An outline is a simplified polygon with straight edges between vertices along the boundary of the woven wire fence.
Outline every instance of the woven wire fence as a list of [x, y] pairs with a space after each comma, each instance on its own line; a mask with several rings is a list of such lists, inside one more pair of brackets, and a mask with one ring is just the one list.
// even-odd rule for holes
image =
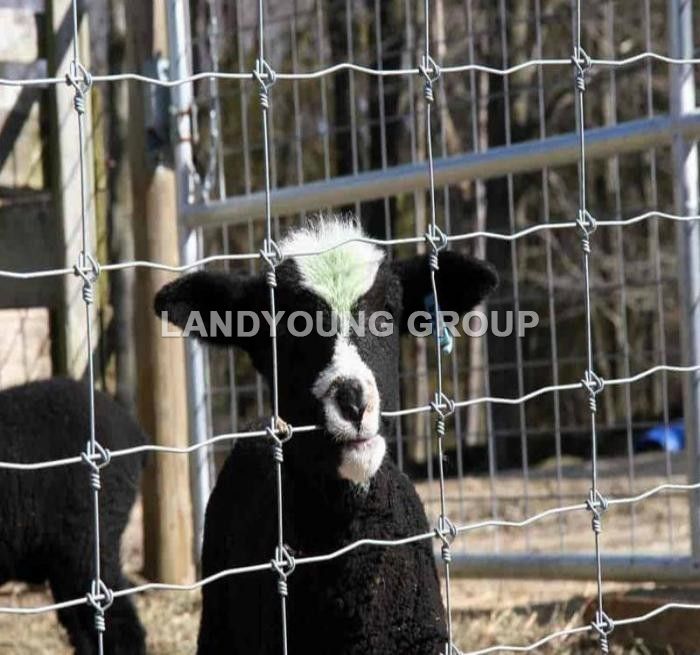
[[[491, 309], [538, 309], [541, 326], [507, 352], [489, 337], [468, 346], [456, 343], [444, 377], [450, 397], [458, 402], [447, 432], [448, 515], [462, 523], [478, 516], [524, 518], [552, 504], [574, 502], [587, 492], [585, 466], [574, 466], [568, 456], [591, 457], [587, 406], [573, 393], [538, 393], [544, 382], [576, 379], [587, 364], [580, 266], [569, 254], [577, 251], [573, 216], [579, 207], [567, 191], [577, 187], [577, 133], [570, 134], [576, 107], [560, 100], [572, 87], [555, 66], [538, 65], [570, 40], [571, 4], [438, 2], [431, 28], [439, 62], [468, 62], [465, 74], [442, 76], [432, 120], [436, 159], [437, 209], [447, 233], [497, 265], [503, 285], [487, 305]], [[677, 267], [673, 220], [650, 220], [673, 203], [669, 137], [651, 137], [667, 119], [671, 68], [635, 54], [624, 58], [627, 67], [605, 66], [592, 70], [587, 97], [588, 150], [593, 188], [592, 212], [607, 229], [600, 232], [591, 285], [597, 344], [595, 368], [606, 380], [627, 379], [650, 364], [681, 360], [677, 304]], [[275, 235], [305, 219], [304, 208], [352, 209], [400, 257], [424, 245], [426, 184], [422, 85], [410, 76], [405, 82], [341, 69], [333, 80], [306, 77], [276, 88], [271, 123], [272, 180]], [[195, 105], [200, 108], [199, 197], [183, 209], [186, 224], [198, 234], [201, 256], [253, 249], [263, 234], [262, 150], [255, 98], [246, 84], [217, 87], [216, 81], [195, 86]], [[303, 70], [348, 56], [362, 67], [385, 72], [399, 63], [405, 71], [422, 48], [423, 12], [406, 3], [392, 14], [380, 3], [304, 2], [271, 10], [269, 56]], [[679, 453], [639, 454], [640, 433], [661, 424], [667, 432], [678, 423], [681, 377], [661, 371], [629, 385], [611, 385], [597, 410], [604, 463], [601, 474], [609, 491], [634, 495], [660, 481], [680, 482], [687, 468]], [[486, 531], [453, 551], [459, 575], [581, 577], [588, 568], [588, 545], [578, 538], [581, 526], [560, 516], [556, 530]], [[682, 579], [691, 572], [685, 499], [672, 494], [621, 513], [605, 550], [616, 579]], [[233, 352], [226, 358], [201, 356], [204, 374], [193, 390], [202, 426], [197, 438], [232, 429], [264, 413], [266, 390], [247, 360]], [[199, 29], [194, 38], [195, 70], [219, 70], [220, 64], [244, 68], [255, 59], [256, 16], [245, 5], [223, 2], [194, 3]], [[586, 32], [598, 51], [608, 55], [666, 48], [666, 5], [657, 1], [626, 7], [602, 0], [585, 11]], [[428, 412], [402, 416], [391, 444], [396, 463], [415, 480], [429, 513], [436, 521], [440, 513], [438, 461]], [[403, 347], [402, 407], [424, 403], [436, 373], [433, 354], [418, 358], [416, 341]], [[201, 484], [200, 516], [221, 459], [209, 449], [198, 463], [196, 475]], [[467, 403], [461, 399], [515, 396], [529, 398], [526, 404]], [[508, 65], [524, 52], [538, 56], [533, 66]], [[494, 141], [490, 125], [503, 123], [502, 141]], [[483, 144], [481, 114], [488, 113], [488, 141]], [[497, 184], [504, 200], [484, 199]], [[471, 63], [481, 59], [497, 60], [504, 68]], [[650, 514], [664, 514], [664, 525], [652, 525]], [[547, 469], [537, 466], [548, 454], [552, 460]], [[528, 6], [531, 15], [516, 12], [515, 5]], [[509, 69], [508, 77], [484, 72]], [[479, 88], [495, 77], [486, 93]]]
[[[616, 626], [640, 623], [673, 608], [700, 609], [700, 604], [669, 603], [641, 616], [617, 620], [605, 613], [603, 598], [605, 571], [602, 563], [600, 538], [605, 510], [618, 506], [632, 507], [663, 493], [700, 490], [700, 483], [678, 484], [669, 481], [636, 494], [609, 497], [599, 488], [597, 405], [605, 389], [627, 387], [657, 374], [700, 372], [700, 365], [677, 366], [664, 363], [653, 365], [639, 372], [606, 379], [596, 373], [592, 318], [591, 264], [595, 259], [594, 231], [606, 228], [619, 228], [646, 221], [695, 222], [700, 215], [680, 215], [654, 210], [623, 218], [596, 220], [589, 209], [585, 102], [588, 77], [593, 69], [608, 70], [637, 63], [655, 61], [684, 66], [699, 64], [700, 59], [667, 57], [648, 50], [622, 59], [591, 59], [582, 46], [582, 9], [580, 0], [572, 4], [571, 57], [532, 59], [510, 66], [505, 58], [501, 68], [471, 63], [440, 67], [431, 48], [430, 24], [434, 9], [429, 0], [423, 4], [425, 35], [419, 65], [390, 69], [369, 67], [348, 61], [308, 72], [275, 72], [266, 56], [267, 25], [263, 0], [257, 6], [257, 48], [254, 72], [223, 72], [214, 67], [208, 71], [165, 81], [136, 74], [93, 76], [82, 66], [78, 44], [78, 6], [73, 0], [73, 61], [64, 78], [0, 80], [3, 85], [68, 85], [74, 94], [80, 156], [82, 252], [74, 267], [30, 272], [0, 271], [1, 278], [24, 279], [74, 275], [82, 279], [86, 318], [88, 369], [91, 401], [90, 432], [84, 453], [67, 453], [65, 459], [37, 462], [0, 462], [0, 468], [31, 471], [83, 463], [89, 472], [94, 500], [94, 580], [85, 597], [39, 607], [0, 607], [1, 613], [34, 614], [87, 604], [93, 607], [99, 651], [103, 651], [104, 616], [114, 598], [150, 590], [193, 590], [226, 576], [255, 572], [271, 572], [278, 577], [283, 641], [280, 648], [287, 653], [286, 624], [287, 578], [299, 566], [306, 566], [341, 557], [350, 551], [367, 545], [390, 548], [423, 540], [435, 540], [442, 555], [449, 636], [445, 653], [462, 653], [453, 642], [450, 586], [452, 546], [456, 539], [485, 529], [525, 528], [550, 518], [577, 513], [590, 513], [597, 585], [597, 610], [593, 623], [557, 631], [530, 645], [500, 644], [466, 654], [532, 651], [555, 639], [591, 631], [599, 636], [601, 652], [609, 652], [608, 637]], [[517, 384], [519, 393], [509, 397], [485, 395], [456, 401], [447, 394], [446, 367], [441, 348], [439, 323], [433, 348], [432, 394], [419, 405], [383, 414], [394, 417], [433, 416], [431, 443], [437, 448], [438, 509], [434, 530], [397, 540], [363, 539], [326, 554], [294, 559], [286, 549], [282, 527], [284, 504], [281, 485], [286, 438], [319, 428], [313, 425], [286, 427], [278, 410], [277, 392], [279, 384], [276, 363], [276, 334], [272, 329], [273, 374], [270, 395], [270, 422], [267, 430], [218, 433], [183, 449], [153, 445], [111, 451], [101, 448], [95, 430], [91, 318], [95, 284], [100, 273], [141, 266], [182, 273], [209, 264], [239, 261], [257, 262], [266, 269], [271, 313], [275, 315], [275, 268], [281, 260], [274, 238], [276, 228], [273, 213], [271, 112], [274, 106], [274, 84], [323, 78], [341, 71], [380, 78], [400, 77], [422, 86], [425, 151], [424, 173], [429, 191], [425, 231], [413, 237], [362, 239], [384, 247], [423, 246], [430, 257], [430, 273], [436, 310], [440, 307], [434, 280], [440, 264], [440, 252], [451, 243], [483, 238], [513, 243], [536, 232], [548, 234], [561, 230], [577, 233], [581, 251], [581, 268], [584, 282], [585, 364], [577, 381], [551, 384], [524, 394], [522, 380]], [[237, 80], [257, 90], [263, 161], [264, 232], [260, 251], [202, 256], [179, 267], [149, 261], [97, 262], [90, 250], [90, 221], [84, 158], [86, 98], [93, 84], [127, 79], [163, 86], [180, 86], [200, 81]], [[100, 472], [112, 459], [145, 452], [200, 453], [221, 442], [244, 438], [270, 438], [276, 443], [271, 466], [276, 467], [278, 495], [276, 517], [279, 527], [277, 548], [269, 561], [219, 572], [189, 585], [150, 583], [121, 590], [109, 590], [100, 577]], [[443, 80], [450, 74], [480, 73], [508, 77], [530, 67], [555, 67], [573, 72], [578, 147], [577, 156], [578, 210], [576, 219], [557, 223], [547, 222], [519, 230], [504, 233], [481, 230], [454, 234], [440, 216], [433, 149], [434, 113]], [[451, 520], [444, 466], [446, 455], [446, 425], [459, 410], [475, 406], [512, 405], [521, 408], [534, 398], [582, 390], [587, 402], [590, 424], [591, 474], [589, 495], [574, 504], [559, 504], [517, 520], [495, 517], [474, 522]], [[209, 173], [222, 170], [213, 159], [206, 165]], [[319, 252], [298, 252], [288, 256], [313, 256]], [[505, 3], [500, 2], [501, 15], [505, 16]], [[507, 185], [512, 198], [512, 177]]]

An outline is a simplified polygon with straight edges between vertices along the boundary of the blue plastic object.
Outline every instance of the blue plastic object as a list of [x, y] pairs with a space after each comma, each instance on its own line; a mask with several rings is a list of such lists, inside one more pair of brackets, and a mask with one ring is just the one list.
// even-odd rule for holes
[[669, 422], [668, 427], [663, 424], [660, 424], [648, 429], [640, 435], [636, 441], [636, 445], [638, 450], [659, 449], [671, 452], [678, 452], [683, 450], [685, 446], [685, 428], [683, 419], [679, 419]]
[[[450, 331], [447, 327], [443, 326], [442, 334], [440, 336], [439, 342], [442, 351], [447, 354], [451, 354], [453, 347], [453, 337]], [[424, 304], [426, 311], [430, 314], [434, 327], [436, 323], [435, 304], [435, 299], [432, 293], [424, 296]]]

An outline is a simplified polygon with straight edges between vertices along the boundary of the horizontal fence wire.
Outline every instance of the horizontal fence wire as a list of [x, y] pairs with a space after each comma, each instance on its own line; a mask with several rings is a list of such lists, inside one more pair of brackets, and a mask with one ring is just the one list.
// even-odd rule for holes
[[[146, 583], [113, 592], [114, 597], [129, 596], [150, 591], [194, 591], [223, 578], [243, 574], [274, 570], [274, 565], [270, 562], [226, 569], [189, 584], [174, 584], [154, 582]], [[589, 511], [589, 506], [586, 502], [564, 506], [559, 506], [548, 509], [522, 520], [489, 519], [455, 526], [457, 536], [480, 530], [498, 528], [523, 528], [548, 518], [576, 512]], [[389, 548], [402, 546], [431, 539], [440, 539], [435, 530], [393, 540], [367, 539], [357, 540], [338, 549], [325, 554], [295, 558], [295, 566], [315, 564], [331, 561], [359, 548], [369, 546]], [[609, 507], [632, 505], [665, 492], [687, 492], [700, 490], [700, 484], [665, 483], [633, 496], [604, 498], [601, 502]], [[72, 600], [33, 607], [0, 607], [0, 614], [28, 615], [39, 614], [87, 604], [87, 598], [77, 598]]]
[[[485, 396], [462, 401], [437, 402], [432, 404], [392, 411], [381, 411], [381, 417], [391, 418], [431, 412], [437, 409], [446, 410], [451, 407], [462, 408], [485, 403], [507, 405], [520, 405], [540, 396], [563, 391], [586, 390], [585, 380], [579, 382], [545, 386], [519, 397], [509, 398], [505, 397]], [[150, 444], [115, 450], [103, 449], [112, 458], [155, 452], [170, 454], [191, 454], [209, 446], [224, 442], [248, 438], [270, 438], [270, 430], [246, 430], [242, 431], [222, 433], [187, 447], [163, 446]], [[632, 376], [600, 380], [605, 387], [626, 385], [634, 383], [659, 372], [688, 373], [700, 371], [700, 364], [691, 366], [673, 365], [656, 365]], [[23, 471], [41, 470], [84, 463], [86, 456], [76, 456], [28, 463], [0, 461], [0, 469]], [[304, 425], [302, 426], [290, 426], [272, 431], [278, 438], [287, 435], [287, 430], [291, 428], [294, 434], [307, 433], [324, 428], [318, 425]], [[102, 461], [103, 455], [96, 454], [86, 457], [91, 461]]]
[[[552, 641], [563, 638], [596, 631], [595, 626], [590, 625], [575, 627], [554, 632], [531, 644], [524, 646], [505, 646], [497, 645], [474, 651], [463, 651], [454, 649], [460, 655], [487, 655], [491, 653], [505, 652], [531, 652]], [[690, 603], [670, 602], [641, 615], [622, 619], [610, 622], [613, 627], [629, 626], [648, 621], [662, 614], [675, 609], [700, 610], [700, 604]]]
[[[89, 77], [93, 83], [110, 83], [128, 81], [136, 81], [169, 88], [205, 80], [229, 80], [258, 82], [253, 72], [234, 72], [206, 71], [172, 80], [165, 80], [134, 73], [127, 73], [104, 75], [96, 75]], [[297, 81], [314, 80], [345, 71], [351, 71], [377, 77], [424, 76], [421, 68], [378, 69], [348, 62], [338, 64], [309, 72], [283, 73], [277, 72], [261, 73], [259, 77], [265, 82], [269, 79]], [[427, 74], [433, 74], [438, 71], [442, 74], [480, 72], [498, 76], [508, 76], [535, 66], [571, 66], [571, 58], [549, 59], [530, 59], [510, 67], [502, 68], [492, 67], [479, 64], [468, 64], [431, 68], [426, 69]], [[675, 58], [650, 51], [646, 51], [623, 59], [589, 59], [592, 66], [619, 68], [646, 61], [655, 61], [668, 64], [695, 65], [700, 64], [700, 58]], [[0, 86], [48, 86], [65, 84], [65, 77], [45, 77], [41, 78], [11, 79], [0, 77]]]
[[[593, 632], [597, 629], [592, 624], [584, 626], [574, 627], [554, 632], [531, 644], [524, 646], [505, 646], [498, 645], [474, 651], [465, 651], [455, 650], [460, 655], [484, 655], [501, 652], [531, 652], [552, 641], [562, 638]], [[670, 602], [641, 615], [610, 621], [612, 627], [618, 627], [634, 625], [650, 620], [668, 611], [676, 609], [700, 610], [700, 604], [690, 603]]]
[[[423, 67], [398, 69], [375, 69], [347, 62], [304, 73], [278, 73], [269, 68], [252, 72], [204, 72], [172, 80], [163, 80], [133, 73], [92, 76], [81, 68], [82, 80], [77, 74], [68, 82], [85, 84], [136, 81], [163, 87], [173, 87], [201, 80], [235, 80], [256, 82], [264, 86], [280, 80], [313, 80], [344, 71], [352, 71], [378, 77], [415, 76], [429, 77], [452, 73], [481, 72], [498, 76], [508, 76], [534, 66], [581, 66], [579, 55], [564, 59], [532, 59], [510, 67], [497, 68], [475, 64], [440, 67], [429, 59]], [[547, 518], [573, 512], [602, 510], [611, 507], [638, 503], [663, 492], [698, 491], [700, 484], [679, 484], [665, 483], [633, 496], [606, 498], [598, 494], [589, 502], [551, 508], [520, 521], [494, 519], [453, 526], [457, 536], [483, 529], [506, 528], [523, 528]], [[74, 267], [26, 272], [0, 271], [0, 278], [23, 280], [75, 274], [85, 279], [88, 274], [136, 268], [148, 268], [180, 273], [216, 262], [265, 259], [269, 252], [210, 256], [179, 267], [148, 261], [130, 261], [87, 267], [78, 264]], [[193, 591], [224, 577], [253, 572], [274, 571], [283, 576], [286, 563], [276, 559], [269, 562], [225, 570], [188, 585], [169, 584], [154, 582], [110, 592], [110, 597], [127, 596], [148, 591]], [[384, 413], [383, 416], [400, 416], [456, 407], [467, 407], [478, 403], [521, 404], [547, 393], [590, 388], [590, 379], [576, 383], [551, 385], [514, 398], [485, 397], [456, 402], [441, 403]], [[361, 539], [330, 553], [295, 559], [295, 567], [333, 560], [363, 546], [395, 547], [430, 539], [444, 542], [448, 535], [438, 527], [431, 531], [396, 540]], [[269, 429], [221, 434], [187, 448], [147, 445], [110, 452], [112, 458], [148, 452], [188, 454], [219, 442], [252, 437], [277, 436], [277, 431]], [[475, 651], [452, 650], [465, 655], [483, 655], [496, 652], [530, 652], [554, 640], [588, 632], [601, 632], [600, 616], [594, 623], [554, 632], [530, 645], [520, 646], [498, 645]], [[546, 230], [580, 228], [579, 221], [534, 225], [510, 234], [481, 231], [446, 236], [448, 243], [481, 238], [513, 241]], [[700, 65], [700, 58], [675, 58], [648, 51], [622, 59], [587, 59], [588, 66], [618, 68], [645, 61], [685, 65]], [[31, 615], [89, 604], [97, 607], [108, 598], [98, 591], [82, 598], [36, 607], [0, 607], [2, 614]], [[80, 456], [34, 463], [0, 462], [0, 469], [19, 470], [38, 470], [88, 461], [96, 463], [105, 455], [94, 451]], [[652, 210], [624, 220], [596, 221], [595, 227], [625, 226], [651, 219], [678, 221], [697, 221], [700, 216], [681, 216]], [[658, 365], [632, 376], [601, 381], [602, 386], [627, 385], [660, 371], [671, 372], [696, 372], [700, 366]], [[669, 603], [643, 615], [614, 621], [605, 617], [610, 622], [605, 629], [644, 622], [672, 609], [700, 610], [700, 604], [684, 603]], [[67, 83], [64, 76], [30, 79], [0, 79], [0, 86], [24, 87], [31, 86], [56, 86]], [[388, 247], [425, 241], [426, 236], [401, 239], [352, 239]], [[313, 256], [325, 250], [285, 253], [288, 257]], [[298, 433], [316, 430], [320, 426], [308, 425], [293, 428]], [[269, 223], [269, 187], [267, 219]]]
[[[183, 265], [174, 266], [146, 260], [126, 261], [103, 265], [97, 264], [99, 272], [110, 272], [141, 268], [159, 270], [176, 273], [184, 273], [211, 264], [224, 262], [264, 260], [264, 253], [247, 252], [215, 255], [204, 257]], [[508, 241], [514, 241], [536, 233], [577, 228], [577, 223], [573, 221], [567, 222], [536, 224], [510, 234], [485, 231], [476, 231], [445, 236], [448, 242], [459, 242], [481, 238]], [[293, 258], [319, 255], [355, 242], [366, 243], [384, 247], [422, 243], [426, 242], [425, 236], [386, 239], [367, 237], [352, 237], [322, 249], [284, 252], [284, 258]], [[596, 221], [596, 228], [628, 226], [652, 219], [665, 220], [679, 222], [700, 221], [700, 215], [685, 216], [657, 211], [649, 211], [626, 219]], [[0, 270], [0, 278], [23, 280], [56, 277], [92, 272], [93, 268], [79, 268], [74, 266], [55, 269], [38, 270], [25, 272]]]

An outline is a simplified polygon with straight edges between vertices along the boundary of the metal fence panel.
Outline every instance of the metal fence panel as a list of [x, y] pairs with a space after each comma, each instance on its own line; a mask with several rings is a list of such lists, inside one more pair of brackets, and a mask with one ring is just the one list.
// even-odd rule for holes
[[[0, 271], [6, 279], [25, 279], [77, 274], [84, 284], [91, 399], [94, 391], [90, 337], [92, 287], [98, 273], [143, 265], [181, 272], [205, 265], [266, 267], [272, 312], [275, 305], [275, 239], [283, 228], [299, 223], [301, 209], [341, 208], [351, 200], [377, 241], [399, 254], [421, 247], [432, 250], [432, 280], [442, 248], [472, 245], [498, 264], [505, 284], [488, 307], [537, 307], [549, 322], [538, 336], [506, 344], [487, 338], [459, 347], [449, 364], [436, 344], [404, 343], [403, 404], [392, 454], [417, 481], [435, 528], [424, 534], [373, 543], [386, 548], [431, 538], [442, 551], [449, 616], [449, 574], [460, 561], [465, 572], [513, 575], [514, 565], [539, 577], [593, 575], [598, 587], [597, 619], [590, 625], [561, 630], [530, 646], [502, 646], [507, 650], [531, 650], [557, 637], [594, 630], [604, 652], [614, 624], [604, 613], [602, 591], [606, 575], [622, 579], [675, 579], [694, 570], [698, 505], [692, 504], [692, 535], [677, 531], [688, 523], [688, 509], [675, 493], [700, 490], [694, 465], [686, 484], [678, 456], [637, 453], [635, 430], [675, 418], [680, 374], [689, 380], [683, 413], [692, 437], [697, 421], [695, 400], [697, 301], [697, 153], [685, 143], [696, 133], [690, 3], [668, 2], [675, 59], [651, 54], [659, 36], [652, 18], [661, 8], [650, 0], [633, 8], [610, 2], [594, 3], [583, 15], [580, 1], [552, 3], [545, 14], [537, 1], [533, 15], [491, 3], [466, 2], [464, 36], [448, 35], [444, 2], [426, 0], [419, 16], [407, 1], [400, 12], [386, 13], [384, 3], [338, 8], [300, 0], [289, 14], [287, 3], [261, 2], [255, 7], [238, 4], [224, 15], [235, 16], [236, 49], [217, 53], [219, 6], [211, 1], [205, 39], [196, 34], [192, 47], [204, 73], [192, 75], [183, 52], [186, 12], [170, 12], [174, 79], [165, 82], [132, 75], [92, 76], [81, 67], [77, 43], [77, 5], [73, 2], [75, 48], [67, 79], [74, 91], [81, 153], [86, 93], [91, 84], [130, 78], [181, 89], [173, 98], [186, 106], [191, 82], [209, 112], [199, 112], [201, 147], [192, 153], [201, 185], [192, 192], [200, 206], [191, 210], [184, 266], [169, 267], [156, 262], [119, 262], [101, 266], [90, 256], [84, 161], [81, 165], [83, 251], [76, 267], [36, 272]], [[0, 462], [3, 469], [36, 470], [84, 462], [89, 466], [94, 500], [95, 580], [87, 597], [38, 608], [0, 608], [3, 613], [29, 614], [89, 603], [94, 608], [99, 647], [111, 598], [151, 589], [197, 589], [221, 576], [263, 571], [276, 573], [284, 626], [287, 576], [295, 566], [312, 566], [364, 545], [362, 540], [335, 552], [291, 561], [283, 540], [281, 483], [283, 453], [275, 371], [269, 399], [248, 361], [191, 352], [196, 441], [190, 448], [143, 447], [106, 453], [95, 439], [93, 411], [87, 451], [43, 463]], [[99, 578], [99, 471], [113, 458], [149, 451], [203, 454], [237, 438], [273, 438], [279, 495], [274, 517], [281, 527], [274, 560], [219, 573], [189, 586], [151, 583], [112, 593]], [[251, 201], [252, 189], [263, 187], [263, 222], [251, 208], [247, 220], [222, 220], [224, 207]], [[668, 540], [659, 543], [657, 525], [645, 526], [633, 509], [663, 502]], [[661, 61], [673, 68], [670, 117], [665, 118], [669, 98], [655, 99], [653, 81], [668, 89], [668, 75], [653, 76], [652, 63]], [[348, 175], [361, 182], [354, 195], [323, 195]], [[246, 418], [268, 413], [272, 416], [267, 430], [240, 430]], [[682, 251], [681, 318], [677, 298], [675, 227]], [[649, 614], [616, 622], [628, 626], [678, 606], [699, 609], [696, 604], [670, 603]], [[645, 118], [630, 116], [640, 104], [618, 102], [618, 89], [646, 102]], [[563, 32], [572, 57], [547, 52]], [[602, 56], [589, 58], [582, 46], [593, 33]], [[0, 81], [2, 85], [62, 84], [57, 79]], [[308, 58], [315, 66], [329, 52], [327, 67], [319, 72], [300, 72]], [[294, 71], [275, 74], [273, 67], [290, 53]], [[604, 511], [609, 532], [622, 538], [599, 544]], [[627, 12], [641, 11], [643, 44]], [[230, 106], [215, 79], [235, 86]], [[270, 92], [274, 81], [289, 83], [290, 92]], [[452, 103], [472, 119], [458, 124]], [[373, 177], [385, 179], [386, 185], [369, 193]], [[490, 54], [486, 64], [475, 64], [475, 52]], [[314, 84], [318, 93], [301, 94], [301, 84]], [[286, 202], [272, 188], [293, 189]], [[580, 536], [593, 527], [594, 536], [585, 546]], [[530, 51], [534, 31], [535, 58], [519, 56]], [[196, 470], [213, 468], [204, 456]], [[649, 230], [642, 238], [629, 236], [636, 229]], [[293, 426], [297, 435], [317, 426]], [[627, 46], [642, 52], [624, 59]], [[676, 215], [667, 211], [675, 191]], [[629, 510], [627, 531], [620, 515]], [[202, 207], [218, 194], [218, 205]], [[335, 101], [328, 98], [331, 76]]]

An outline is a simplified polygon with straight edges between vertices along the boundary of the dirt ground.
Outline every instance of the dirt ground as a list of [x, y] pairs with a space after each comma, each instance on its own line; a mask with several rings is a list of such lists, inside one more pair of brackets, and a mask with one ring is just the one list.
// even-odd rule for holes
[[[462, 525], [496, 517], [509, 520], [521, 520], [553, 507], [584, 503], [591, 487], [590, 463], [571, 458], [565, 458], [559, 477], [552, 460], [529, 470], [529, 479], [526, 483], [522, 471], [501, 472], [492, 481], [487, 477], [469, 477], [446, 480], [447, 515], [456, 523]], [[636, 504], [610, 507], [603, 518], [603, 543], [605, 552], [686, 555], [690, 552], [688, 494], [684, 492], [664, 492]], [[477, 530], [460, 539], [454, 547], [473, 552], [500, 552], [581, 553], [591, 552], [593, 545], [589, 512], [578, 511], [547, 518], [525, 528], [502, 528]], [[676, 483], [687, 483], [683, 458], [676, 455], [671, 462], [672, 476], [666, 477], [666, 459], [661, 453], [635, 454], [633, 480], [631, 485], [627, 458], [604, 459], [599, 462], [598, 478], [600, 491], [610, 498], [631, 496], [669, 481]], [[437, 482], [423, 481], [416, 485], [425, 504], [428, 515], [434, 522], [439, 512], [439, 486]]]
[[[529, 645], [555, 630], [587, 624], [595, 588], [593, 582], [489, 580], [456, 580], [452, 580], [455, 640], [460, 649], [466, 652], [501, 644]], [[494, 506], [499, 517], [519, 519], [559, 504], [578, 503], [587, 496], [590, 474], [581, 462], [572, 461], [567, 463], [559, 483], [552, 467], [545, 465], [531, 471], [526, 504], [521, 471], [499, 476], [495, 483], [486, 476], [447, 481], [448, 512], [459, 524], [491, 518]], [[628, 507], [609, 510], [604, 519], [603, 546], [605, 552], [629, 553], [633, 542], [637, 553], [665, 553], [688, 554], [688, 498], [682, 494], [669, 497], [663, 496], [634, 506], [634, 516]], [[590, 515], [582, 512], [559, 518], [547, 518], [526, 530], [481, 530], [459, 538], [452, 548], [475, 552], [589, 552], [592, 546]], [[139, 613], [148, 633], [148, 652], [152, 655], [186, 655], [194, 652], [199, 610], [199, 593], [159, 592], [142, 593], [136, 597]], [[0, 655], [68, 655], [70, 651], [62, 629], [53, 613], [30, 616], [0, 615]], [[0, 606], [36, 606], [52, 602], [46, 590], [12, 583], [0, 588]], [[626, 460], [601, 462], [601, 487], [608, 496], [621, 496], [630, 493]], [[140, 507], [136, 508], [123, 545], [127, 572], [137, 582], [141, 559]], [[657, 454], [637, 458], [635, 488], [640, 491], [665, 482], [663, 458]], [[592, 635], [553, 641], [536, 652], [569, 655], [601, 652]], [[650, 647], [639, 637], [627, 634], [623, 643], [612, 641], [611, 652], [643, 655], [675, 653], [671, 648]], [[431, 515], [437, 510], [437, 484], [425, 481], [417, 485]], [[607, 594], [654, 589], [654, 585], [604, 584]], [[689, 595], [700, 603], [700, 593], [683, 589], [675, 593]], [[673, 481], [683, 482], [682, 462], [674, 462], [679, 471]], [[489, 493], [496, 488], [499, 497], [495, 505]]]
[[[593, 583], [453, 580], [453, 587], [459, 600], [454, 616], [455, 643], [465, 652], [500, 644], [523, 645], [532, 643], [556, 630], [585, 624], [584, 610], [596, 592]], [[194, 654], [199, 610], [199, 595], [195, 593], [167, 592], [153, 592], [140, 595], [136, 600], [140, 617], [148, 632], [148, 652], [152, 655], [185, 655]], [[32, 617], [16, 617], [0, 616], [0, 654], [5, 655], [72, 655], [64, 633], [54, 614], [44, 614]], [[574, 655], [600, 655], [599, 647], [591, 636], [555, 640], [536, 652], [545, 654]], [[13, 597], [6, 586], [6, 593], [0, 594], [0, 603], [30, 606], [50, 602], [50, 597], [43, 591], [20, 589]], [[615, 654], [648, 655], [673, 654], [672, 650], [656, 650], [646, 647], [642, 640], [627, 640], [621, 644], [613, 640], [611, 652]], [[627, 589], [625, 585], [608, 585], [609, 591]]]

